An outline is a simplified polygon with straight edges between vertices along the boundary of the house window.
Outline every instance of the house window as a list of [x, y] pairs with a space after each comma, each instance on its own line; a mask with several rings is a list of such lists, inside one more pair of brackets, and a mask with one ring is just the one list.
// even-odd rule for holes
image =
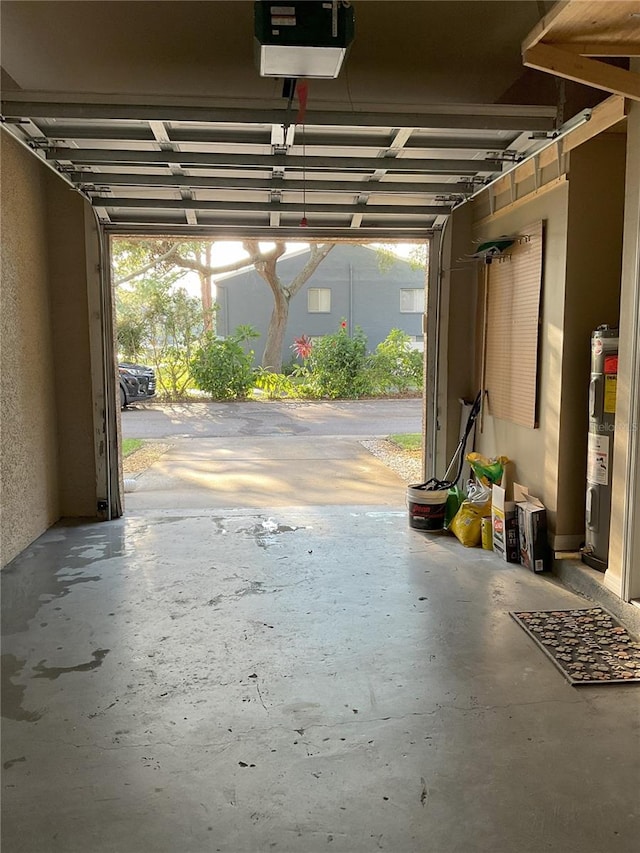
[[425, 293], [424, 288], [404, 288], [400, 290], [400, 313], [424, 313], [425, 309]]
[[308, 293], [308, 312], [313, 313], [330, 313], [331, 309], [331, 290], [328, 288], [309, 288]]

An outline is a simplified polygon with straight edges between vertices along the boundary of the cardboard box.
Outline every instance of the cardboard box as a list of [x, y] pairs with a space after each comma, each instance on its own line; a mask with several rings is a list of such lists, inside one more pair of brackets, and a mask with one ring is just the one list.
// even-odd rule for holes
[[519, 562], [519, 549], [516, 506], [514, 500], [507, 500], [508, 491], [506, 487], [493, 485], [492, 490], [492, 506], [491, 510], [493, 539], [493, 550], [508, 562]]
[[525, 567], [535, 572], [542, 572], [547, 568], [549, 552], [547, 538], [547, 528], [546, 511], [541, 501], [528, 493], [526, 488], [514, 483], [514, 497], [517, 513], [520, 561]]

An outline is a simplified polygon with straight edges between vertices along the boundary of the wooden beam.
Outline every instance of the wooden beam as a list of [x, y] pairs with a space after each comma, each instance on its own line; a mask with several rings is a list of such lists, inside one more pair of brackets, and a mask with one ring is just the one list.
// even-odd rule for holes
[[590, 120], [581, 126], [577, 127], [566, 136], [564, 148], [565, 152], [569, 152], [590, 139], [607, 130], [626, 118], [627, 112], [627, 107], [624, 97], [617, 95], [613, 95], [592, 109]]
[[544, 168], [552, 164], [558, 159], [559, 151], [559, 145], [561, 144], [561, 140], [560, 140], [539, 152], [538, 159], [538, 165], [540, 169]]
[[604, 42], [574, 41], [561, 43], [553, 42], [553, 47], [560, 50], [585, 56], [596, 57], [628, 57], [640, 55], [640, 43], [636, 42]]
[[[613, 95], [592, 109], [589, 121], [575, 128], [564, 136], [561, 142], [562, 150], [565, 154], [625, 119], [627, 112], [627, 107], [624, 97], [617, 95]], [[508, 173], [491, 184], [493, 195], [497, 197], [507, 192], [513, 194], [514, 186], [517, 195], [517, 186], [535, 174], [535, 164], [533, 159], [528, 159]], [[550, 166], [558, 159], [559, 151], [558, 144], [561, 140], [542, 149], [537, 156], [538, 168], [544, 168]]]
[[[627, 104], [622, 96], [613, 95], [592, 109], [589, 121], [576, 127], [564, 136], [561, 141], [563, 153], [567, 153], [625, 119], [627, 114]], [[517, 186], [535, 174], [534, 158], [526, 160], [491, 184], [493, 194], [497, 197], [507, 192], [512, 193], [514, 188], [517, 195]], [[558, 144], [551, 144], [546, 148], [542, 149], [537, 156], [539, 168], [543, 168], [553, 164], [558, 158]]]
[[511, 192], [513, 185], [517, 185], [530, 178], [535, 176], [536, 168], [536, 158], [538, 169], [545, 168], [555, 162], [558, 158], [558, 144], [552, 144], [530, 159], [528, 159], [519, 166], [495, 181], [491, 184], [494, 194], [498, 196], [507, 191]]
[[536, 25], [530, 32], [523, 42], [522, 47], [523, 52], [535, 46], [542, 40], [549, 30], [566, 16], [572, 4], [571, 0], [564, 0], [555, 4], [548, 14], [544, 15]]
[[540, 43], [524, 52], [523, 61], [526, 66], [551, 73], [557, 76], [640, 101], [640, 74], [618, 68], [599, 61], [565, 52], [547, 44]]
[[512, 179], [516, 185], [533, 176], [535, 171], [534, 164], [532, 159], [528, 159], [512, 171], [499, 178], [492, 183], [493, 191], [496, 196], [511, 190]]
[[493, 221], [498, 217], [511, 212], [528, 202], [540, 196], [565, 184], [566, 182], [566, 175], [562, 175], [519, 198], [512, 202], [508, 203], [504, 206], [494, 210], [488, 215], [473, 223], [472, 228], [476, 229], [484, 225]]

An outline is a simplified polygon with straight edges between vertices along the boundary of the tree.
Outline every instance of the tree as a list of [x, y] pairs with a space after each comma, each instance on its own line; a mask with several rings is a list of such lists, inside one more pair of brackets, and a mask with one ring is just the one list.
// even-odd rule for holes
[[400, 260], [406, 260], [413, 270], [422, 269], [427, 270], [429, 259], [429, 243], [412, 244], [409, 254], [406, 258], [397, 254], [397, 244], [375, 244], [374, 248], [376, 249], [379, 269], [383, 272], [388, 271], [394, 264]]
[[172, 277], [147, 275], [142, 281], [134, 281], [118, 289], [116, 296], [117, 334], [120, 352], [126, 359], [151, 363], [155, 370], [158, 387], [165, 397], [175, 399], [183, 396], [190, 384], [189, 363], [203, 331], [204, 319], [199, 299], [190, 296], [184, 288], [176, 287]]
[[263, 367], [279, 374], [282, 367], [282, 350], [288, 316], [290, 300], [297, 294], [332, 248], [333, 244], [310, 244], [310, 257], [304, 267], [290, 283], [282, 282], [277, 271], [277, 263], [287, 249], [283, 242], [277, 242], [273, 248], [264, 249], [258, 241], [244, 241], [243, 248], [248, 257], [223, 265], [211, 266], [212, 241], [142, 240], [114, 241], [115, 286], [129, 282], [152, 271], [164, 277], [175, 275], [179, 278], [189, 270], [197, 272], [200, 277], [201, 289], [201, 298], [204, 314], [205, 332], [213, 328], [212, 280], [215, 275], [253, 266], [269, 286], [275, 300], [267, 335], [262, 360]]
[[215, 266], [211, 264], [213, 241], [184, 241], [153, 239], [145, 240], [115, 240], [113, 246], [113, 257], [116, 287], [153, 273], [156, 279], [176, 281], [185, 276], [189, 270], [196, 272], [200, 280], [201, 301], [203, 312], [204, 331], [212, 331], [215, 313], [212, 292], [212, 283], [214, 275], [237, 270], [248, 265], [247, 259], [241, 258], [229, 263]]
[[282, 350], [288, 317], [290, 300], [297, 294], [332, 248], [334, 244], [310, 244], [310, 257], [303, 268], [290, 283], [286, 284], [280, 279], [277, 270], [277, 261], [286, 251], [285, 243], [277, 242], [274, 248], [268, 251], [261, 251], [256, 241], [245, 241], [243, 245], [256, 271], [268, 283], [274, 298], [274, 305], [268, 329], [262, 361], [263, 367], [279, 374], [282, 369]]

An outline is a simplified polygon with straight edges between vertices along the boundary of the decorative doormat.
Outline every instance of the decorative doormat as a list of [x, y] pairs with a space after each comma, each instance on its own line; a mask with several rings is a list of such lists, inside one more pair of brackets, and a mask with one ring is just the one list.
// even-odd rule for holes
[[541, 648], [572, 685], [640, 682], [640, 645], [614, 617], [600, 607], [586, 609], [522, 612], [509, 613]]

